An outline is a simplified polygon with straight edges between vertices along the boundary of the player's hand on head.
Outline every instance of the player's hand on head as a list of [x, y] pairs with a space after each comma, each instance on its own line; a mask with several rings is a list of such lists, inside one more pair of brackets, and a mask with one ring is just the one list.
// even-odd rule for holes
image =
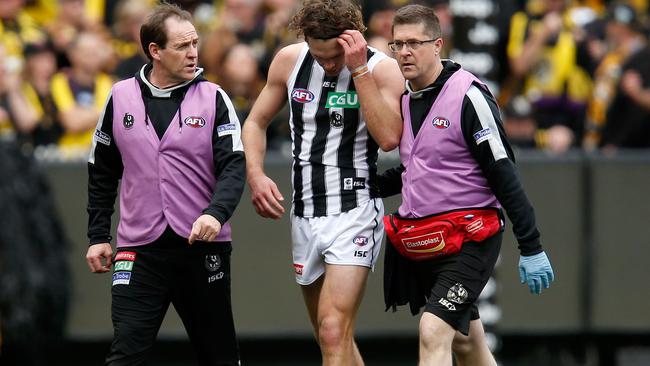
[[104, 273], [109, 272], [112, 264], [112, 256], [113, 252], [110, 243], [97, 243], [89, 246], [86, 256], [86, 261], [92, 273]]
[[189, 244], [193, 244], [196, 240], [208, 242], [214, 240], [221, 230], [222, 226], [220, 222], [213, 216], [208, 214], [203, 214], [198, 218], [194, 221], [188, 240]]
[[343, 48], [345, 56], [345, 64], [351, 71], [357, 68], [367, 64], [367, 42], [361, 32], [354, 30], [345, 30], [342, 34], [338, 36], [337, 41]]
[[255, 177], [249, 177], [248, 183], [250, 187], [252, 203], [257, 213], [261, 216], [266, 218], [279, 219], [284, 214], [285, 210], [281, 203], [284, 199], [275, 182], [266, 175], [260, 175]]
[[522, 284], [527, 283], [532, 294], [541, 294], [543, 288], [549, 288], [551, 283], [554, 281], [554, 273], [547, 255], [543, 252], [530, 256], [520, 256], [519, 267], [520, 280]]

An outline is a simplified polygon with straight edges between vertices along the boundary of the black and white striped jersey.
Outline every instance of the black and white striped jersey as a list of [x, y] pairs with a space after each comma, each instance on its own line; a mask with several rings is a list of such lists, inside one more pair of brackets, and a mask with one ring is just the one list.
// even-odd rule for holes
[[[330, 215], [348, 211], [378, 195], [371, 187], [375, 187], [378, 146], [369, 133], [360, 108], [359, 99], [348, 69], [344, 67], [338, 76], [327, 76], [322, 68], [311, 55], [305, 43], [287, 83], [288, 97], [290, 105], [290, 125], [292, 133], [292, 149], [293, 159], [292, 174], [294, 214], [301, 217], [314, 217]], [[368, 67], [370, 71], [387, 56], [374, 48], [368, 48]]]

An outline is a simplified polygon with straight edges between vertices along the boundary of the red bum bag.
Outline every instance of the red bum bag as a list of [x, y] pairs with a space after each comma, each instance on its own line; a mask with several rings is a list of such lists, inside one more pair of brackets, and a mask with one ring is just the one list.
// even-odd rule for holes
[[384, 225], [388, 238], [397, 251], [406, 258], [417, 261], [427, 260], [447, 256], [459, 252], [464, 242], [480, 242], [502, 230], [502, 224], [498, 209], [492, 208], [472, 209], [461, 210], [419, 218], [401, 218], [396, 213], [384, 216]]

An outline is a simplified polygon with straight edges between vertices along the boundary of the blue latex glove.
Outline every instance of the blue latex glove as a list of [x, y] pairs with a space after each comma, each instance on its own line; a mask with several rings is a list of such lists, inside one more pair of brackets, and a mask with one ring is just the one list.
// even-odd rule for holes
[[531, 293], [536, 294], [541, 294], [542, 288], [549, 288], [554, 279], [554, 274], [549, 260], [545, 252], [543, 252], [530, 256], [520, 256], [519, 265], [520, 283], [528, 283], [529, 288]]

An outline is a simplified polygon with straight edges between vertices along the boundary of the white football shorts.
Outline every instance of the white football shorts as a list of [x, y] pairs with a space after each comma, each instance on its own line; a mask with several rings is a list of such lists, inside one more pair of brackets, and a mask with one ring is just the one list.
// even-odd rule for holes
[[373, 269], [379, 255], [384, 233], [383, 221], [384, 207], [381, 198], [374, 198], [349, 211], [332, 215], [312, 218], [298, 217], [291, 213], [293, 250], [292, 250], [296, 281], [302, 285], [309, 285], [318, 279], [325, 271], [325, 264], [366, 266]]

